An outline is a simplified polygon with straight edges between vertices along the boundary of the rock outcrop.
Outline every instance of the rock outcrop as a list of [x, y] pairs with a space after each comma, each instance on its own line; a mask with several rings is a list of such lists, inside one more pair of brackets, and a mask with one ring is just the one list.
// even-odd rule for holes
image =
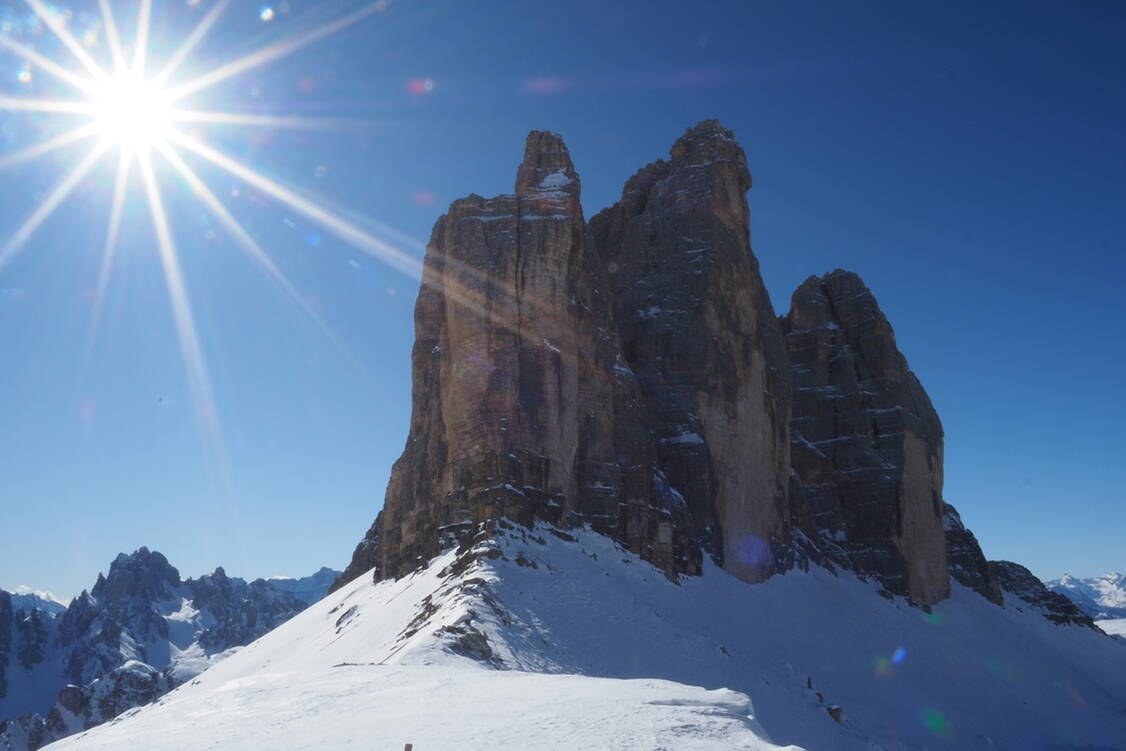
[[988, 565], [990, 573], [1004, 592], [1022, 601], [1024, 605], [1042, 614], [1044, 618], [1058, 625], [1076, 625], [1101, 631], [1091, 618], [1066, 596], [1051, 590], [1025, 567], [1009, 561], [989, 561]]
[[746, 580], [758, 581], [778, 570], [787, 550], [788, 379], [782, 335], [750, 248], [746, 191], [751, 183], [744, 154], [728, 130], [706, 120], [674, 144], [670, 159], [652, 163], [629, 180], [620, 202], [586, 224], [580, 207], [580, 181], [560, 136], [536, 131], [529, 135], [513, 195], [456, 200], [434, 228], [416, 309], [411, 430], [404, 453], [393, 469], [384, 508], [357, 550], [341, 582], [373, 567], [377, 578], [401, 576], [480, 523], [504, 517], [528, 524], [537, 517], [565, 525], [590, 524], [669, 572], [698, 573], [705, 552]]
[[580, 185], [565, 145], [557, 135], [535, 131], [529, 135], [513, 194], [487, 199], [475, 195], [456, 201], [435, 226], [425, 260], [423, 281], [415, 311], [416, 340], [413, 351], [413, 408], [407, 448], [393, 469], [384, 508], [357, 551], [343, 579], [374, 567], [379, 577], [401, 576], [428, 559], [462, 532], [492, 518], [507, 517], [526, 523], [537, 517], [564, 523], [585, 521], [606, 532], [619, 528], [623, 504], [649, 510], [649, 468], [638, 420], [630, 417], [637, 398], [617, 356], [620, 349], [613, 326], [605, 270], [594, 251], [579, 202]]
[[923, 603], [934, 603], [949, 596], [949, 576], [943, 522], [943, 429], [930, 400], [897, 347], [892, 328], [863, 281], [854, 273], [839, 271], [820, 277], [810, 277], [793, 295], [791, 308], [783, 323], [793, 375], [793, 413], [790, 433], [795, 484], [792, 491], [795, 525], [831, 559], [859, 573], [877, 577], [889, 592]]
[[974, 534], [963, 524], [960, 516], [954, 506], [945, 503], [943, 521], [950, 574], [962, 584], [974, 590], [996, 605], [1003, 605], [1003, 596], [977, 540]]
[[610, 274], [616, 322], [626, 363], [638, 379], [644, 405], [645, 426], [654, 440], [658, 475], [685, 503], [691, 525], [687, 533], [741, 579], [758, 581], [781, 569], [789, 543], [787, 495], [789, 468], [789, 378], [782, 335], [749, 242], [749, 211], [745, 195], [752, 183], [744, 153], [731, 132], [712, 120], [690, 129], [671, 147], [670, 158], [645, 166], [626, 183], [620, 202], [592, 218], [591, 229]]
[[[664, 159], [649, 164], [629, 179], [618, 202], [584, 223], [578, 176], [560, 136], [535, 130], [528, 136], [513, 195], [460, 198], [437, 222], [428, 248], [415, 316], [412, 419], [405, 450], [393, 469], [384, 506], [336, 586], [373, 568], [376, 579], [401, 576], [503, 517], [526, 525], [537, 518], [563, 526], [589, 524], [671, 574], [697, 574], [706, 555], [745, 581], [759, 581], [804, 560], [839, 566], [879, 581], [886, 592], [928, 605], [949, 596], [948, 540], [943, 527], [943, 429], [930, 400], [897, 348], [890, 324], [859, 277], [843, 271], [809, 279], [795, 294], [787, 317], [776, 317], [751, 249], [746, 156], [729, 131], [710, 119], [686, 131]], [[973, 586], [994, 602], [1000, 598], [966, 536], [951, 541], [957, 576], [979, 576]]]

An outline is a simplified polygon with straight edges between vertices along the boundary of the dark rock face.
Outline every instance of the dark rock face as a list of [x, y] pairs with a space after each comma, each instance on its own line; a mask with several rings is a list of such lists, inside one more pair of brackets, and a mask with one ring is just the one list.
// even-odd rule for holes
[[756, 582], [779, 570], [789, 541], [787, 495], [789, 467], [789, 378], [781, 332], [749, 243], [749, 213], [745, 196], [752, 182], [743, 150], [717, 121], [706, 121], [686, 132], [672, 147], [669, 159], [647, 165], [627, 182], [620, 201], [591, 220], [591, 231], [610, 272], [615, 316], [626, 363], [637, 377], [643, 399], [645, 427], [653, 438], [659, 475], [672, 493], [684, 499], [689, 525], [685, 531], [740, 578]]
[[1051, 591], [1025, 567], [1009, 561], [988, 561], [989, 570], [1000, 587], [1004, 592], [1022, 600], [1025, 605], [1039, 612], [1048, 620], [1059, 625], [1074, 625], [1086, 627], [1101, 631], [1095, 624], [1093, 620], [1064, 595]]
[[896, 346], [893, 330], [869, 290], [855, 273], [837, 271], [822, 277], [811, 277], [794, 293], [790, 312], [782, 323], [793, 372], [793, 414], [790, 433], [795, 484], [792, 490], [795, 525], [831, 559], [861, 574], [876, 576], [888, 591], [924, 603], [934, 603], [949, 596], [949, 578], [942, 515], [943, 429], [929, 398]]
[[996, 605], [1003, 605], [1003, 596], [974, 534], [964, 526], [956, 509], [952, 505], [945, 503], [943, 518], [950, 574], [962, 584], [974, 590]]

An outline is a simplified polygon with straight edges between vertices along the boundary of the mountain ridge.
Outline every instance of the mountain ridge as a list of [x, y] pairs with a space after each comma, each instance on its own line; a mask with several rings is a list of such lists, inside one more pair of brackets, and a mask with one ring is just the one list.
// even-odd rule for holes
[[1047, 586], [1053, 591], [1066, 596], [1088, 615], [1096, 619], [1126, 619], [1126, 576], [1116, 571], [1111, 571], [1104, 575], [1092, 577], [1075, 577], [1065, 574], [1061, 577], [1046, 582]]
[[[251, 582], [227, 577], [221, 566], [211, 574], [184, 580], [163, 555], [143, 547], [131, 554], [120, 553], [89, 591], [84, 590], [66, 606], [44, 606], [39, 598], [0, 592], [0, 750], [31, 751], [46, 743], [108, 720], [133, 707], [148, 702], [187, 680], [300, 611], [327, 588], [325, 572], [277, 586], [260, 579]], [[286, 588], [304, 591], [305, 601]]]

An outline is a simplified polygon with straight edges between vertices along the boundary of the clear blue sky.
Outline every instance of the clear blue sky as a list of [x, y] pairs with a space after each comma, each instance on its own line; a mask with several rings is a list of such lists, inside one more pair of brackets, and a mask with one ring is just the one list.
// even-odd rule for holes
[[[212, 109], [353, 118], [363, 125], [330, 131], [207, 127], [208, 142], [416, 255], [445, 204], [462, 195], [510, 192], [527, 130], [548, 129], [564, 134], [582, 178], [587, 216], [615, 200], [624, 181], [700, 119], [718, 116], [744, 144], [752, 173], [752, 241], [778, 313], [805, 276], [841, 267], [858, 271], [876, 294], [946, 426], [946, 491], [991, 557], [1018, 560], [1043, 577], [1126, 568], [1126, 345], [1126, 209], [1126, 6], [1116, 2], [601, 2], [550, 3], [401, 0], [337, 35], [216, 87], [197, 99]], [[233, 492], [217, 487], [196, 420], [145, 204], [132, 193], [95, 348], [82, 360], [111, 195], [113, 163], [108, 159], [0, 274], [0, 588], [26, 584], [68, 597], [91, 584], [116, 553], [145, 545], [162, 551], [187, 576], [222, 566], [237, 576], [302, 575], [326, 564], [341, 568], [380, 507], [390, 468], [407, 438], [414, 280], [359, 252], [242, 182], [189, 160], [329, 324], [365, 372], [361, 375], [251, 263], [166, 167], [161, 178], [216, 398]], [[336, 18], [365, 4], [290, 0], [264, 22], [262, 5], [237, 0], [191, 60], [184, 77]], [[0, 227], [5, 241], [86, 149], [81, 145], [0, 173]], [[7, 155], [61, 131], [60, 116], [0, 112], [0, 150]], [[7, 96], [48, 96], [66, 91], [12, 53], [0, 51], [0, 88]], [[154, 45], [166, 55], [213, 3], [156, 3]], [[0, 20], [11, 36], [68, 65], [67, 51], [28, 21], [27, 7], [13, 0], [0, 4]], [[74, 0], [71, 28], [96, 28], [95, 1]], [[108, 60], [100, 37], [91, 53]]]

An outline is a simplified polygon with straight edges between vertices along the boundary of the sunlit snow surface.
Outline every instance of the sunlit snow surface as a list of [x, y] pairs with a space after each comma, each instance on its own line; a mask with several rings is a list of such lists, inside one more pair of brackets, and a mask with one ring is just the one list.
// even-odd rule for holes
[[1097, 625], [1108, 634], [1120, 636], [1126, 639], [1126, 619], [1111, 619], [1107, 620], [1096, 621]]
[[[317, 748], [462, 749], [761, 749], [791, 744], [810, 749], [998, 749], [1126, 748], [1126, 643], [1080, 627], [1056, 627], [1014, 599], [1002, 610], [961, 586], [929, 615], [900, 601], [887, 602], [866, 583], [822, 571], [794, 572], [752, 587], [710, 566], [704, 576], [675, 583], [603, 537], [585, 532], [569, 543], [540, 528], [531, 534], [516, 528], [497, 544], [496, 558], [482, 557], [465, 568], [449, 552], [412, 577], [376, 585], [362, 577], [156, 703], [50, 748], [54, 749]], [[842, 725], [830, 718], [829, 705], [842, 707]]]

